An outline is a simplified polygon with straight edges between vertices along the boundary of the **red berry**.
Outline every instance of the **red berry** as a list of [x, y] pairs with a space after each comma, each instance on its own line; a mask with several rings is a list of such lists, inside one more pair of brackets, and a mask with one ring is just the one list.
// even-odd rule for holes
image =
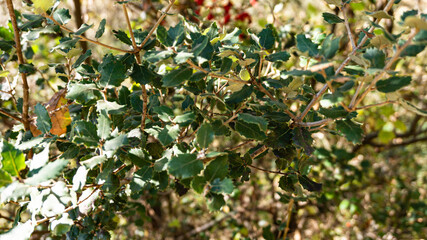
[[204, 0], [195, 0], [195, 3], [199, 6], [203, 5], [204, 4]]
[[211, 13], [209, 13], [207, 17], [208, 20], [212, 20], [214, 17], [215, 16]]
[[228, 2], [228, 4], [223, 6], [226, 14], [228, 14], [230, 10], [233, 5], [231, 2]]
[[226, 14], [224, 18], [224, 24], [223, 22], [224, 25], [228, 23], [229, 22], [231, 18], [230, 14]]
[[251, 23], [251, 16], [246, 12], [245, 12], [238, 14], [235, 18], [235, 20], [238, 20], [244, 22], [242, 21], [248, 20], [249, 23]]

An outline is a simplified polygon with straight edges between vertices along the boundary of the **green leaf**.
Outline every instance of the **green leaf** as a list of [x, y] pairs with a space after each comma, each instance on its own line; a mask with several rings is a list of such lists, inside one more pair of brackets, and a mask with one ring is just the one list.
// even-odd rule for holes
[[232, 180], [228, 178], [221, 180], [217, 178], [212, 181], [210, 185], [211, 185], [211, 191], [215, 193], [221, 193], [230, 194], [233, 192], [234, 188], [234, 186]]
[[146, 132], [152, 135], [158, 139], [163, 146], [166, 146], [172, 143], [179, 135], [180, 130], [178, 125], [173, 126], [167, 125], [163, 128], [156, 126], [155, 126], [151, 128], [145, 129], [145, 133]]
[[409, 76], [394, 76], [384, 80], [380, 80], [376, 83], [376, 87], [378, 91], [386, 93], [392, 92], [396, 91], [405, 86], [409, 85], [411, 82], [411, 77]]
[[297, 48], [302, 52], [307, 52], [308, 50], [309, 56], [313, 57], [317, 56], [319, 52], [318, 48], [319, 47], [304, 35], [302, 34], [298, 34], [297, 37], [296, 42], [297, 40]]
[[265, 57], [266, 60], [272, 62], [276, 62], [278, 61], [285, 62], [289, 59], [291, 55], [288, 52], [284, 51], [280, 51], [282, 52], [277, 52], [269, 55]]
[[211, 197], [208, 202], [208, 207], [210, 211], [218, 211], [222, 208], [221, 207], [225, 205], [225, 203], [224, 196], [221, 194], [213, 194], [215, 193], [211, 194]]
[[106, 161], [107, 161], [107, 158], [104, 156], [95, 156], [91, 158], [84, 161], [81, 161], [80, 163], [85, 166], [89, 169], [92, 169], [97, 166]]
[[204, 175], [206, 180], [210, 182], [214, 180], [215, 179], [222, 179], [226, 177], [228, 173], [228, 157], [229, 156], [225, 155], [224, 156], [220, 156], [218, 157], [214, 160], [209, 163], [204, 171]]
[[192, 50], [191, 50], [194, 56], [199, 56], [204, 49], [205, 49], [208, 44], [209, 40], [207, 36], [203, 36], [203, 35], [198, 38], [198, 39], [193, 42], [192, 46]]
[[342, 106], [337, 106], [339, 107], [325, 108], [321, 108], [319, 109], [319, 113], [320, 113], [326, 117], [328, 118], [332, 118], [332, 119], [345, 117], [349, 114], [348, 113]]
[[199, 131], [198, 129], [196, 140], [200, 147], [202, 148], [206, 148], [213, 142], [214, 138], [214, 132], [211, 124], [207, 123], [203, 123], [200, 127]]
[[168, 169], [169, 173], [178, 178], [187, 178], [195, 176], [201, 172], [203, 168], [203, 163], [202, 161], [197, 159], [197, 155], [195, 154], [179, 154], [179, 155], [172, 157], [168, 164]]
[[314, 148], [311, 146], [313, 142], [313, 137], [312, 139], [311, 134], [306, 128], [302, 128], [298, 127], [293, 129], [293, 140], [294, 144], [298, 146], [303, 148], [306, 154], [309, 156], [314, 152]]
[[168, 31], [168, 37], [171, 41], [172, 42], [172, 46], [177, 46], [181, 44], [184, 41], [185, 37], [185, 30], [184, 25], [182, 21], [180, 21], [175, 27], [171, 27]]
[[103, 59], [102, 63], [99, 65], [98, 70], [101, 74], [101, 77], [99, 81], [100, 86], [103, 87], [109, 88], [116, 87], [120, 86], [120, 85], [126, 77], [126, 69], [125, 65], [118, 60], [111, 54], [107, 54]]
[[267, 138], [264, 132], [262, 132], [257, 124], [253, 124], [242, 121], [241, 122], [240, 120], [236, 122], [235, 127], [238, 133], [247, 138], [252, 139], [260, 140], [261, 141], [266, 139]]
[[131, 79], [140, 84], [149, 84], [153, 82], [157, 77], [157, 76], [153, 71], [149, 69], [144, 65], [140, 65], [136, 63], [134, 63], [132, 72], [130, 75]]
[[253, 88], [254, 87], [245, 85], [240, 91], [232, 93], [225, 101], [228, 104], [235, 104], [240, 103], [244, 101], [251, 95], [253, 91]]
[[298, 178], [299, 181], [302, 186], [307, 190], [311, 192], [316, 191], [321, 191], [322, 189], [322, 184], [315, 182], [307, 177], [308, 176], [303, 175], [299, 175]]
[[414, 57], [423, 51], [426, 47], [426, 45], [420, 44], [413, 44], [408, 46], [401, 52], [400, 57], [411, 56], [409, 57]]
[[163, 77], [163, 86], [166, 87], [174, 87], [178, 86], [185, 81], [190, 79], [190, 78], [192, 74], [192, 69], [188, 68], [180, 68], [176, 70], [174, 70], [172, 71]]
[[108, 138], [110, 136], [111, 132], [111, 122], [109, 118], [105, 109], [101, 109], [101, 110], [98, 117], [97, 130], [97, 134], [99, 137], [99, 138], [104, 140]]
[[410, 102], [407, 101], [403, 99], [399, 99], [399, 103], [406, 109], [413, 112], [423, 116], [427, 117], [427, 111], [420, 108], [419, 108]]
[[344, 22], [344, 19], [342, 19], [339, 17], [337, 15], [325, 12], [325, 13], [322, 14], [323, 19], [330, 24], [334, 24]]
[[68, 91], [65, 98], [70, 99], [76, 101], [76, 102], [84, 105], [88, 105], [93, 104], [97, 100], [102, 97], [100, 92], [97, 88], [95, 84], [88, 84], [74, 83], [70, 83], [68, 89]]
[[239, 37], [242, 32], [241, 31], [241, 30], [236, 27], [231, 33], [226, 34], [224, 38], [220, 41], [224, 44], [227, 45], [231, 45], [239, 43], [240, 41]]
[[393, 17], [383, 10], [380, 11], [370, 12], [365, 11], [365, 13], [372, 17], [380, 19], [385, 18], [389, 19], [393, 19]]
[[97, 129], [95, 125], [91, 122], [81, 121], [77, 121], [74, 125], [74, 130], [76, 134], [73, 139], [74, 142], [79, 144], [83, 144], [88, 147], [97, 147], [99, 143], [99, 138], [97, 134]]
[[337, 120], [336, 123], [336, 129], [341, 132], [343, 133], [347, 140], [352, 142], [355, 143], [360, 143], [363, 137], [363, 131], [359, 124], [357, 124], [352, 121], [348, 119], [346, 120]]
[[2, 169], [0, 169], [0, 188], [6, 186], [11, 183], [12, 183], [12, 179], [9, 173]]
[[259, 43], [262, 48], [266, 49], [270, 49], [274, 47], [275, 39], [273, 33], [273, 31], [269, 28], [264, 28], [258, 35], [259, 39]]
[[114, 138], [106, 141], [103, 146], [105, 151], [108, 152], [114, 153], [120, 148], [127, 144], [128, 144], [127, 134], [121, 134]]
[[181, 64], [186, 62], [189, 59], [194, 57], [194, 54], [189, 52], [178, 52], [178, 53], [174, 58], [174, 59], [177, 64]]
[[256, 116], [246, 113], [242, 113], [238, 114], [238, 120], [245, 121], [243, 122], [255, 124], [259, 126], [259, 129], [265, 132], [267, 129], [268, 121], [264, 119], [264, 118], [260, 116]]
[[64, 159], [58, 159], [53, 162], [50, 162], [45, 166], [38, 171], [38, 173], [31, 177], [25, 180], [25, 183], [29, 185], [36, 186], [40, 184], [56, 177], [61, 173], [63, 169], [67, 166], [69, 161]]
[[52, 123], [48, 112], [44, 106], [39, 103], [37, 103], [37, 104], [35, 107], [35, 113], [37, 116], [37, 120], [36, 124], [38, 129], [44, 134], [49, 133], [49, 132], [52, 127]]
[[178, 116], [173, 119], [173, 122], [179, 124], [180, 127], [185, 127], [189, 125], [195, 120], [195, 116], [193, 112], [187, 112], [183, 114]]
[[126, 33], [120, 30], [116, 31], [118, 30], [113, 30], [114, 36], [122, 42], [128, 45], [132, 45], [132, 42]]
[[169, 39], [167, 31], [162, 25], [159, 25], [156, 32], [157, 38], [161, 44], [165, 45], [166, 47], [170, 47], [172, 45], [172, 41], [173, 40]]
[[33, 64], [32, 63], [30, 64], [19, 64], [18, 71], [19, 69], [19, 73], [32, 74], [36, 72], [36, 70]]
[[203, 193], [204, 187], [205, 189], [206, 183], [207, 183], [205, 178], [200, 176], [197, 176], [193, 178], [190, 185], [193, 190], [197, 193], [199, 194]]
[[320, 54], [324, 56], [326, 60], [327, 59], [330, 59], [334, 57], [339, 48], [339, 44], [341, 39], [341, 37], [333, 39], [333, 34], [331, 34], [327, 36], [323, 42], [321, 47]]
[[6, 171], [8, 173], [12, 176], [19, 176], [19, 172], [26, 168], [25, 159], [25, 157], [23, 153], [19, 150], [15, 149], [15, 147], [9, 143], [3, 140], [2, 153], [1, 151], [2, 161], [1, 159], [2, 166], [2, 170]]
[[93, 27], [93, 23], [92, 25], [89, 25], [85, 23], [83, 23], [80, 27], [74, 34], [74, 35], [78, 36], [83, 34], [88, 30]]
[[103, 110], [105, 110], [107, 114], [122, 114], [125, 110], [126, 106], [118, 104], [117, 102], [112, 102], [104, 100], [98, 100], [96, 105], [97, 109], [99, 112]]
[[364, 58], [370, 61], [372, 69], [373, 68], [384, 68], [385, 64], [385, 54], [383, 51], [376, 48], [370, 48], [366, 50], [366, 51], [363, 55]]
[[56, 21], [62, 25], [68, 23], [71, 18], [71, 16], [68, 9], [60, 8], [61, 9], [57, 9], [53, 14], [53, 17]]
[[104, 31], [105, 31], [106, 19], [102, 19], [96, 32], [95, 37], [96, 38], [98, 39], [99, 38], [103, 35]]
[[79, 56], [79, 57], [72, 66], [72, 68], [78, 68], [86, 59], [92, 55], [92, 53], [90, 49], [88, 50], [83, 54]]

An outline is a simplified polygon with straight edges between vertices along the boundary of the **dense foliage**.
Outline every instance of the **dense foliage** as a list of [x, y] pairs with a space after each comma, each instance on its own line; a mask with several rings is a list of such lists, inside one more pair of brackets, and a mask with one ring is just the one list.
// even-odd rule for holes
[[[342, 27], [343, 31], [337, 34], [325, 28], [288, 28], [264, 23], [261, 30], [249, 30], [254, 17], [245, 12], [236, 13], [229, 1], [224, 9], [229, 16], [223, 21], [208, 21], [216, 18], [214, 5], [204, 12], [204, 1], [195, 1], [188, 6], [175, 2], [165, 3], [157, 21], [147, 29], [141, 29], [129, 19], [128, 9], [134, 1], [117, 1], [114, 7], [123, 9], [127, 29], [111, 30], [116, 39], [111, 45], [102, 40], [108, 29], [106, 18], [95, 24], [82, 23], [77, 30], [70, 27], [71, 13], [60, 1], [46, 0], [24, 1], [26, 10], [16, 11], [11, 0], [3, 3], [10, 16], [10, 23], [0, 28], [1, 70], [1, 117], [6, 127], [1, 144], [0, 201], [3, 207], [15, 212], [0, 239], [19, 239], [51, 237], [72, 239], [159, 238], [220, 237], [208, 231], [226, 221], [227, 238], [262, 237], [266, 239], [287, 238], [296, 231], [302, 207], [316, 206], [311, 215], [327, 213], [336, 205], [349, 218], [364, 211], [370, 218], [346, 222], [348, 229], [357, 224], [358, 231], [334, 232], [326, 227], [320, 237], [347, 235], [356, 236], [375, 223], [384, 226], [373, 237], [391, 233], [397, 236], [422, 237], [426, 232], [426, 205], [417, 186], [411, 186], [405, 178], [414, 178], [418, 185], [425, 186], [427, 176], [410, 174], [423, 166], [415, 160], [419, 142], [425, 141], [426, 126], [418, 125], [427, 114], [419, 97], [423, 89], [408, 95], [404, 90], [418, 84], [410, 73], [417, 64], [413, 62], [427, 46], [427, 15], [414, 10], [405, 11], [401, 16], [391, 16], [402, 1], [391, 0], [373, 12], [370, 4], [357, 1], [325, 0], [325, 5], [337, 11], [321, 13], [324, 26]], [[350, 26], [348, 12], [356, 9], [365, 22], [361, 29]], [[196, 218], [203, 215], [208, 223], [198, 228], [189, 220], [182, 220], [183, 214]], [[184, 9], [168, 27], [164, 22], [175, 7]], [[395, 119], [393, 105], [406, 112], [408, 119]], [[369, 160], [370, 153], [387, 162], [378, 168]], [[258, 219], [257, 228], [238, 221], [238, 215], [246, 219]], [[388, 151], [360, 150], [367, 145]], [[383, 198], [393, 198], [393, 205], [385, 206]], [[271, 213], [271, 218], [244, 215]], [[385, 185], [389, 196], [378, 193]], [[48, 98], [38, 95], [37, 91], [48, 92]], [[231, 18], [239, 25], [233, 29]], [[101, 55], [94, 46], [103, 48]], [[262, 1], [251, 1], [254, 7]], [[396, 25], [391, 30], [385, 23]]]

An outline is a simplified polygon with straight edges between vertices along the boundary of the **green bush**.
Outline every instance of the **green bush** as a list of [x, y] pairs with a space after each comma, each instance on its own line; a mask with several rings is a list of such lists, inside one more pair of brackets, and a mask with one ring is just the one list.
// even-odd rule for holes
[[[219, 23], [206, 21], [199, 16], [185, 17], [179, 15], [172, 27], [164, 27], [162, 22], [174, 5], [173, 1], [164, 7], [159, 19], [150, 29], [138, 29], [129, 19], [127, 8], [131, 1], [117, 2], [117, 7], [122, 8], [128, 29], [112, 30], [117, 41], [107, 44], [102, 41], [106, 26], [105, 19], [95, 24], [83, 23], [76, 31], [66, 25], [71, 19], [70, 11], [53, 0], [24, 1], [33, 12], [15, 11], [11, 0], [5, 0], [11, 24], [0, 28], [2, 99], [0, 113], [5, 126], [9, 126], [1, 141], [0, 200], [4, 208], [16, 211], [2, 236], [6, 239], [48, 237], [73, 239], [148, 238], [219, 238], [210, 228], [229, 229], [227, 238], [247, 237], [271, 239], [286, 238], [297, 230], [296, 220], [306, 204], [316, 207], [303, 213], [317, 212], [320, 216], [333, 207], [349, 219], [363, 212], [371, 218], [360, 220], [359, 231], [372, 220], [379, 225], [396, 227], [395, 236], [422, 237], [425, 232], [426, 202], [421, 200], [419, 190], [405, 181], [411, 170], [421, 168], [416, 155], [417, 145], [412, 149], [404, 146], [427, 140], [425, 126], [418, 128], [418, 122], [427, 114], [415, 100], [398, 94], [414, 81], [401, 65], [411, 61], [424, 50], [427, 43], [427, 15], [411, 10], [398, 17], [389, 15], [400, 1], [388, 1], [384, 8], [373, 12], [360, 12], [367, 20], [365, 29], [353, 29], [346, 14], [353, 1], [325, 0], [337, 12], [321, 14], [325, 25], [343, 25], [346, 31], [341, 34], [311, 31], [293, 32], [267, 23], [259, 32], [222, 27]], [[251, 229], [238, 221], [236, 215], [254, 214], [262, 216], [263, 212], [273, 214], [270, 220]], [[411, 127], [392, 117], [395, 112], [392, 103], [417, 114]], [[198, 228], [182, 216], [203, 216], [209, 222]], [[390, 161], [382, 168], [367, 160], [369, 153]], [[329, 237], [348, 234], [323, 227], [318, 237]], [[378, 153], [367, 149], [365, 158], [358, 150], [365, 145], [391, 150]], [[391, 33], [382, 25], [383, 19], [392, 19], [399, 28]], [[276, 202], [282, 206], [280, 218], [272, 207], [262, 207], [265, 202]], [[251, 197], [258, 198], [260, 205], [241, 211]], [[55, 91], [46, 101], [37, 91], [50, 89]], [[100, 57], [91, 46], [101, 46], [106, 54]], [[313, 140], [319, 137], [333, 145], [326, 147]], [[388, 196], [375, 192], [383, 186], [388, 188]], [[390, 233], [382, 227], [374, 236], [384, 236]], [[398, 155], [409, 160], [403, 163], [393, 162]], [[368, 101], [367, 95], [375, 92], [378, 98]], [[94, 38], [88, 37], [90, 29], [96, 29]], [[418, 180], [421, 187], [425, 182], [425, 175]], [[380, 108], [380, 112], [369, 112], [369, 108]], [[394, 198], [388, 206], [383, 198]]]

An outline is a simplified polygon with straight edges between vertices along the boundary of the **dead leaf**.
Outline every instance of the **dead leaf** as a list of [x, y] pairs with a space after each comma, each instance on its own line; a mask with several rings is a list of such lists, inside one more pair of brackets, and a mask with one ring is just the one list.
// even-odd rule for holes
[[[67, 132], [67, 126], [71, 124], [71, 119], [68, 106], [68, 102], [65, 97], [66, 93], [66, 89], [62, 89], [55, 93], [52, 97], [47, 104], [46, 107], [52, 122], [52, 127], [50, 131], [51, 134], [59, 136]], [[33, 135], [33, 136], [37, 136], [43, 133], [37, 129], [36, 124], [36, 117], [34, 117], [32, 123], [31, 121], [30, 129]]]

